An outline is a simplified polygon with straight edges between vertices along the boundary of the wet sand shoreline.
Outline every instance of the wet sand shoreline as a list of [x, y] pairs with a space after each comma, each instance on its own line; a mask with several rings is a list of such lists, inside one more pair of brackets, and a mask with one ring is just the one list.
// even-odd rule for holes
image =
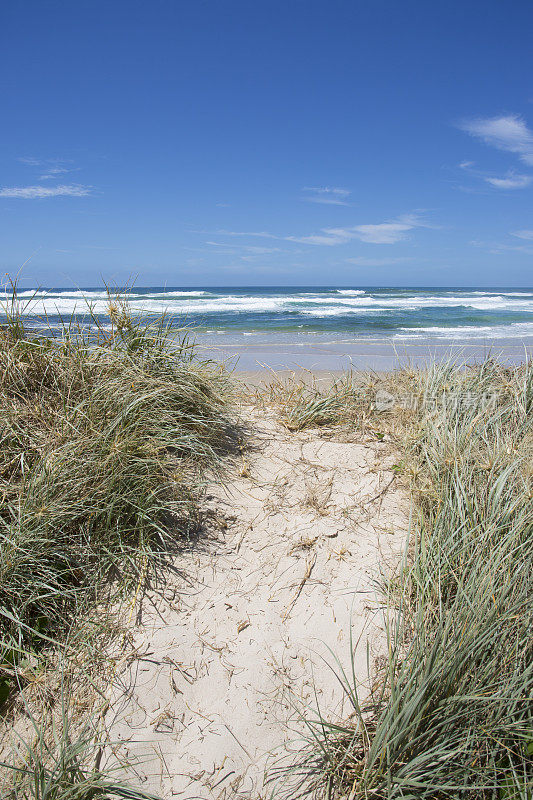
[[491, 357], [509, 365], [523, 363], [533, 357], [533, 336], [522, 339], [503, 338], [499, 339], [457, 339], [429, 338], [408, 342], [395, 339], [365, 339], [353, 337], [340, 338], [308, 336], [282, 340], [274, 335], [234, 335], [216, 338], [198, 332], [195, 337], [202, 356], [225, 362], [241, 377], [243, 373], [255, 375], [264, 375], [269, 372], [292, 371], [299, 373], [311, 372], [318, 375], [325, 373], [341, 373], [348, 370], [361, 371], [387, 371], [407, 366], [422, 367], [450, 358], [471, 363], [481, 362]]

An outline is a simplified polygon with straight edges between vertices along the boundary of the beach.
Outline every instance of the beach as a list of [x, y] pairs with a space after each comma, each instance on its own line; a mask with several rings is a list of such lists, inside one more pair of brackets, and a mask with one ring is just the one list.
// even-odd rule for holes
[[129, 297], [112, 297], [93, 314], [69, 322], [22, 313], [15, 295], [0, 333], [3, 526], [0, 690], [3, 704], [0, 730], [1, 786], [6, 797], [31, 797], [34, 776], [43, 774], [55, 791], [74, 780], [115, 797], [216, 800], [390, 798], [426, 784], [429, 792], [459, 780], [471, 763], [471, 780], [485, 787], [504, 755], [486, 746], [499, 737], [519, 769], [529, 770], [527, 698], [530, 693], [531, 478], [533, 379], [528, 347], [517, 335], [487, 346], [459, 340], [418, 338], [407, 347], [375, 337], [261, 332], [215, 333], [167, 325], [168, 317], [139, 311]]
[[207, 357], [224, 362], [238, 374], [252, 372], [259, 374], [271, 371], [308, 371], [319, 374], [324, 372], [363, 371], [386, 371], [410, 365], [422, 368], [434, 363], [451, 359], [458, 362], [479, 363], [490, 357], [511, 365], [527, 361], [533, 353], [533, 336], [512, 338], [489, 338], [447, 339], [445, 335], [439, 338], [421, 337], [414, 341], [406, 341], [341, 335], [305, 334], [288, 336], [262, 333], [228, 334], [211, 335], [199, 332], [194, 335], [201, 352]]

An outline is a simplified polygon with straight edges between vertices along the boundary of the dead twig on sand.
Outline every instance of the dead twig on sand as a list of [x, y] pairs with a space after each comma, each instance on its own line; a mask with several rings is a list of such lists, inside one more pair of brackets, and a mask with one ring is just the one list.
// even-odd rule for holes
[[394, 481], [397, 475], [393, 475], [389, 482], [385, 485], [386, 486], [375, 495], [369, 499], [364, 501], [364, 505], [369, 505], [374, 502], [386, 493], [386, 492], [390, 487]]
[[285, 621], [296, 603], [302, 591], [305, 584], [311, 575], [313, 569], [315, 565], [317, 558], [316, 551], [307, 562], [306, 571], [300, 583], [297, 591], [294, 597], [289, 606], [283, 615], [282, 620]]

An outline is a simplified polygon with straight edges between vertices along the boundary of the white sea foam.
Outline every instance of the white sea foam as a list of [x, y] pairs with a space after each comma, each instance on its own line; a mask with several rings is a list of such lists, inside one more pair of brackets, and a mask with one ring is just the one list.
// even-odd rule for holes
[[[207, 291], [201, 290], [196, 291], [172, 291], [154, 292], [149, 296], [156, 297], [185, 297], [189, 296], [193, 297], [206, 296], [213, 296], [213, 293]], [[138, 294], [137, 296], [142, 297], [147, 296], [142, 294]]]
[[[148, 293], [132, 292], [127, 300], [134, 311], [155, 312], [165, 311], [176, 316], [230, 314], [293, 313], [320, 318], [325, 317], [386, 314], [398, 311], [410, 313], [423, 309], [437, 310], [463, 307], [479, 311], [508, 311], [533, 312], [533, 292], [495, 292], [474, 291], [437, 294], [403, 293], [399, 296], [392, 291], [385, 294], [345, 289], [319, 293], [305, 292], [266, 294], [241, 294], [192, 290], [155, 291]], [[106, 290], [86, 290], [44, 291], [23, 290], [19, 295], [20, 299], [27, 304], [24, 312], [29, 315], [56, 315], [85, 314], [89, 308], [96, 314], [106, 315], [108, 311], [108, 296]]]
[[[65, 290], [61, 291], [45, 290], [21, 290], [17, 292], [18, 298], [26, 300], [33, 298], [37, 299], [44, 298], [60, 300], [81, 300], [88, 303], [97, 300], [110, 300], [113, 296], [113, 292], [108, 293], [106, 290]], [[211, 296], [211, 293], [203, 290], [196, 291], [165, 291], [149, 293], [141, 293], [133, 291], [128, 292], [126, 296], [129, 302], [140, 300], [153, 298], [194, 297], [198, 298], [206, 296]], [[10, 294], [8, 290], [4, 295], [9, 298]]]
[[456, 340], [461, 339], [500, 339], [515, 338], [522, 339], [528, 337], [533, 337], [533, 322], [523, 322], [506, 325], [482, 326], [429, 327], [411, 328], [406, 327], [395, 333], [392, 338], [397, 339], [436, 337]]
[[533, 293], [524, 291], [518, 292], [500, 292], [478, 291], [472, 291], [472, 295], [491, 295], [502, 294], [506, 296], [527, 297], [532, 297]]

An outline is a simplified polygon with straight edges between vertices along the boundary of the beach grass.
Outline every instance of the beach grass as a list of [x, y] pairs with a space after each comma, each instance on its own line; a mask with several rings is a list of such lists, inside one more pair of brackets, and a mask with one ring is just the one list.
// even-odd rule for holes
[[17, 740], [18, 759], [10, 766], [12, 773], [11, 787], [4, 796], [6, 800], [158, 800], [157, 796], [121, 781], [117, 767], [101, 766], [102, 757], [110, 743], [101, 737], [98, 722], [90, 717], [73, 730], [68, 708], [62, 706], [57, 721], [52, 719], [49, 727], [45, 727], [40, 719], [31, 718], [30, 740]]
[[[199, 525], [199, 504], [206, 481], [224, 473], [225, 454], [233, 447], [235, 432], [231, 382], [223, 366], [199, 358], [185, 331], [171, 330], [164, 316], [134, 316], [124, 297], [109, 296], [109, 324], [105, 325], [88, 309], [84, 323], [68, 320], [44, 333], [29, 326], [25, 306], [14, 286], [5, 300], [0, 338], [0, 701], [5, 704], [24, 686], [27, 667], [52, 658], [58, 647], [72, 647], [88, 619], [101, 614], [124, 595], [131, 596], [163, 577], [172, 554]], [[63, 797], [62, 793], [36, 796]], [[78, 797], [101, 796], [89, 792]]]
[[[388, 648], [387, 665], [376, 673], [370, 698], [361, 701], [353, 670], [335, 665], [352, 713], [348, 724], [332, 724], [322, 714], [307, 719], [312, 745], [305, 758], [285, 776], [286, 788], [280, 794], [361, 800], [365, 798], [497, 798], [501, 800], [531, 800], [533, 769], [533, 601], [533, 364], [506, 369], [492, 360], [472, 368], [454, 363], [435, 365], [425, 371], [385, 376], [350, 394], [349, 380], [333, 385], [324, 395], [331, 409], [337, 399], [343, 406], [335, 421], [356, 424], [361, 418], [370, 429], [394, 430], [414, 499], [415, 520], [400, 574], [390, 581], [385, 598]], [[300, 422], [320, 406], [315, 396], [304, 388], [295, 407]], [[386, 404], [375, 400], [385, 390]]]

